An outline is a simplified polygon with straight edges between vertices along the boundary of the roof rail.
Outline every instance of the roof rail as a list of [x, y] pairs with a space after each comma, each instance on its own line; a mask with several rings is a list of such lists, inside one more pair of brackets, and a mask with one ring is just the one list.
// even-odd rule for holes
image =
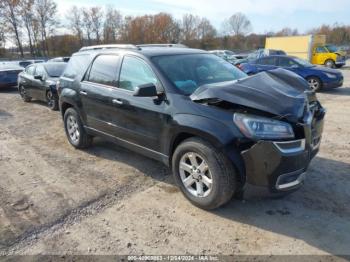
[[108, 45], [98, 45], [83, 47], [79, 50], [79, 52], [86, 51], [94, 50], [109, 49], [130, 49], [137, 50], [141, 49], [137, 46], [130, 44], [110, 44]]
[[168, 47], [183, 48], [189, 48], [185, 45], [181, 44], [174, 44], [168, 43], [170, 44], [141, 44], [136, 46], [140, 48], [145, 47]]

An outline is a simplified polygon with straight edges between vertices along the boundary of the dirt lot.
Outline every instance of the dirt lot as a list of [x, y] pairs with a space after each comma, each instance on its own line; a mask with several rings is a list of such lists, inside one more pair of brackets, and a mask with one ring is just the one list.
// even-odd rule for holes
[[283, 199], [276, 200], [265, 197], [251, 197], [242, 201], [234, 200], [226, 206], [214, 212], [206, 212], [191, 205], [174, 186], [170, 172], [161, 164], [101, 140], [95, 140], [93, 148], [83, 151], [74, 150], [67, 142], [59, 113], [50, 111], [42, 103], [23, 103], [15, 90], [0, 90], [0, 253], [19, 254], [231, 254], [323, 254], [350, 255], [350, 113], [350, 69], [343, 69], [346, 81], [344, 87], [318, 94], [328, 111], [322, 147], [318, 157], [312, 162], [305, 185], [301, 190]]

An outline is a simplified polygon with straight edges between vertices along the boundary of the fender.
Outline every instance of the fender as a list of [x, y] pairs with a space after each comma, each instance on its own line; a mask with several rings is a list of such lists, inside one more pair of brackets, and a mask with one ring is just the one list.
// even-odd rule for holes
[[227, 155], [237, 169], [240, 178], [240, 182], [244, 183], [245, 179], [245, 168], [243, 159], [240, 154], [237, 148], [235, 148], [235, 140], [238, 137], [234, 135], [234, 124], [231, 128], [223, 123], [217, 121], [213, 119], [201, 116], [196, 115], [182, 114], [176, 114], [173, 119], [176, 124], [172, 129], [170, 133], [170, 139], [165, 139], [164, 147], [164, 151], [169, 155], [169, 159], [171, 162], [171, 157], [175, 149], [174, 147], [174, 143], [179, 135], [183, 134], [187, 134], [199, 137], [209, 142]]
[[167, 152], [170, 156], [172, 152], [172, 146], [177, 136], [182, 133], [187, 133], [207, 139], [211, 143], [217, 147], [221, 148], [232, 140], [233, 136], [232, 132], [229, 127], [213, 119], [197, 115], [183, 114], [176, 114], [173, 118], [174, 124], [170, 133], [171, 139], [168, 139], [165, 144], [165, 152]]
[[63, 117], [64, 117], [62, 109], [62, 105], [65, 103], [67, 103], [73, 106], [77, 111], [84, 125], [86, 124], [86, 119], [85, 114], [82, 114], [82, 109], [81, 111], [82, 105], [77, 91], [69, 88], [64, 88], [61, 93], [59, 97], [59, 106], [62, 116]]

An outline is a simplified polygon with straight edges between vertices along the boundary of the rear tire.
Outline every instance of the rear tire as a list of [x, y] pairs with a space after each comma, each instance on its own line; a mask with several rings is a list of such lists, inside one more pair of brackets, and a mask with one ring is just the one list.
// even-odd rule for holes
[[58, 102], [56, 98], [54, 96], [51, 90], [49, 90], [48, 92], [47, 90], [46, 97], [46, 101], [48, 106], [51, 110], [56, 111], [58, 110]]
[[33, 99], [31, 97], [27, 95], [26, 89], [22, 86], [19, 86], [19, 92], [21, 97], [24, 102], [29, 102]]
[[172, 169], [175, 181], [184, 195], [191, 203], [200, 208], [208, 210], [214, 209], [219, 207], [231, 200], [238, 186], [236, 170], [231, 162], [222, 152], [207, 142], [199, 138], [190, 138], [181, 143], [176, 149], [172, 158]]
[[91, 145], [92, 141], [92, 136], [88, 135], [85, 130], [83, 126], [82, 122], [77, 112], [74, 108], [68, 108], [65, 113], [64, 116], [64, 125], [66, 134], [69, 141], [72, 146], [78, 149], [82, 149], [87, 148]]
[[307, 80], [309, 84], [309, 87], [315, 92], [320, 91], [322, 88], [322, 83], [320, 79], [316, 77], [315, 77], [311, 76], [313, 77], [308, 77]]
[[335, 62], [331, 59], [327, 59], [329, 60], [326, 60], [324, 65], [329, 68], [335, 68]]

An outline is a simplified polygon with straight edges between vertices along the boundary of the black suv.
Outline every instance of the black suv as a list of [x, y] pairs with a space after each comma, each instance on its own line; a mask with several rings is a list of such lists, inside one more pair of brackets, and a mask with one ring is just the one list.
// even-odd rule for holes
[[319, 149], [325, 112], [305, 80], [291, 72], [279, 69], [249, 77], [232, 65], [216, 56], [205, 51], [173, 46], [150, 46], [116, 45], [85, 48], [73, 55], [58, 85], [60, 107], [68, 140], [75, 148], [85, 148], [89, 146], [94, 136], [101, 136], [137, 152], [158, 160], [171, 167], [176, 181], [185, 196], [194, 204], [205, 209], [217, 208], [230, 200], [235, 193], [242, 192], [247, 184], [266, 187], [272, 193], [286, 193], [297, 189], [303, 182], [308, 165]]

